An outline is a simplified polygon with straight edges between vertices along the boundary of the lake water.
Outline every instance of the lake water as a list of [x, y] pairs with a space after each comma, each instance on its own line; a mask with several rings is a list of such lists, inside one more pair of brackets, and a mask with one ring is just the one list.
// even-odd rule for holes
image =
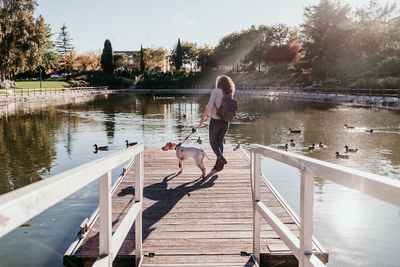
[[[208, 95], [170, 95], [166, 97], [140, 94], [99, 96], [86, 103], [52, 107], [0, 118], [0, 194], [19, 188], [124, 148], [125, 140], [142, 142], [149, 146], [162, 146], [168, 141], [181, 141], [190, 131], [191, 127], [197, 125], [208, 100]], [[240, 108], [237, 121], [231, 124], [226, 140], [228, 144], [241, 143], [246, 150], [252, 142], [274, 147], [286, 143], [293, 138], [297, 145], [289, 151], [300, 154], [400, 180], [400, 111], [346, 107], [323, 103], [311, 103], [274, 100], [263, 97], [237, 96]], [[314, 214], [314, 234], [330, 254], [329, 266], [400, 266], [400, 209], [354, 191], [320, 179], [315, 179]], [[97, 183], [94, 182], [0, 239], [0, 266], [62, 266], [62, 256], [75, 237], [82, 220], [90, 215], [97, 206]], [[298, 170], [264, 158], [262, 164], [263, 172], [298, 214], [299, 212], [299, 174]], [[335, 151], [343, 152], [345, 145], [360, 149], [358, 153], [351, 154], [349, 160], [335, 159]], [[196, 138], [202, 137], [204, 146], [208, 144], [207, 127], [202, 127], [188, 142], [197, 147]], [[92, 147], [95, 143], [99, 145], [110, 145], [110, 151], [94, 154]], [[307, 146], [322, 141], [328, 148], [309, 152]], [[288, 135], [288, 127], [302, 129], [299, 135]], [[357, 126], [353, 131], [344, 128], [345, 123]], [[114, 179], [121, 173], [122, 167], [113, 172]], [[363, 132], [368, 128], [374, 128], [374, 133], [370, 134]]]

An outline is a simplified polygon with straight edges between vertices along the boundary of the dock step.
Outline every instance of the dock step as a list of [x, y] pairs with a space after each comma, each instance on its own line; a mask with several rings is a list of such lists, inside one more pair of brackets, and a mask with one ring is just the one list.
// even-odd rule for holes
[[174, 256], [170, 255], [163, 256], [157, 256], [153, 258], [149, 257], [145, 257], [141, 266], [144, 267], [202, 267], [252, 267], [257, 266], [254, 262], [252, 257], [248, 256], [244, 257], [239, 255], [190, 255], [184, 256], [178, 255]]

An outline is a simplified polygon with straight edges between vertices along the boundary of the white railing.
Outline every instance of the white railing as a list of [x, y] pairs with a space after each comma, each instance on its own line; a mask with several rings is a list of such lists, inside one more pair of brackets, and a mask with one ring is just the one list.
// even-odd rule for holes
[[[312, 254], [313, 224], [313, 188], [314, 184], [313, 180], [314, 176], [354, 189], [362, 193], [366, 194], [394, 205], [400, 207], [400, 181], [369, 173], [310, 158], [255, 144], [250, 146], [251, 157], [250, 161], [251, 165], [250, 171], [252, 184], [253, 206], [253, 254], [259, 264], [260, 258], [260, 220], [261, 216], [265, 219], [276, 232], [298, 260], [301, 267], [316, 266], [326, 266], [316, 256]], [[264, 205], [260, 198], [261, 162], [261, 155], [300, 169], [301, 173], [300, 206], [300, 237], [298, 238], [274, 215], [268, 207]]]
[[[133, 147], [114, 153], [51, 177], [0, 196], [0, 238], [30, 219], [54, 205], [66, 197], [72, 194], [95, 180], [99, 179], [99, 220], [100, 224], [99, 239], [99, 257], [93, 266], [111, 266], [125, 238], [134, 222], [135, 222], [135, 252], [136, 266], [139, 266], [142, 259], [142, 212], [143, 190], [143, 159], [144, 145], [138, 145]], [[113, 235], [112, 234], [112, 214], [111, 171], [115, 168], [127, 161], [134, 159], [135, 187], [135, 202], [126, 215]]]

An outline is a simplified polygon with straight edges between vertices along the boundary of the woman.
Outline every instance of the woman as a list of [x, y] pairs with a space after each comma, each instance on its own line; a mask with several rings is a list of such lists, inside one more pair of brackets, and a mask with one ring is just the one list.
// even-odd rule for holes
[[217, 157], [217, 160], [214, 167], [215, 171], [221, 171], [227, 163], [226, 159], [223, 156], [223, 143], [225, 135], [229, 127], [229, 122], [222, 120], [220, 116], [217, 115], [217, 110], [221, 105], [224, 95], [233, 95], [235, 90], [235, 86], [231, 78], [225, 75], [217, 77], [216, 84], [216, 88], [212, 90], [210, 98], [205, 110], [201, 118], [200, 125], [201, 127], [209, 114], [211, 118], [209, 129], [209, 138], [211, 147]]

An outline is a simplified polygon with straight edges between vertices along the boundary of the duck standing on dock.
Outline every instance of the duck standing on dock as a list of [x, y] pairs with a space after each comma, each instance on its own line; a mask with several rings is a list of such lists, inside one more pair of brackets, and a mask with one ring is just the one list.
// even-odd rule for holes
[[100, 147], [96, 144], [93, 145], [94, 149], [95, 147], [95, 152], [96, 154], [99, 150], [102, 151], [108, 151], [108, 146], [100, 146]]
[[130, 144], [128, 140], [125, 140], [126, 146], [127, 148], [131, 146], [133, 146], [137, 144], [137, 142], [131, 142]]
[[288, 150], [288, 144], [287, 143], [284, 145], [278, 145], [277, 148], [280, 149], [284, 150]]
[[300, 134], [301, 132], [301, 130], [300, 129], [296, 130], [298, 129], [294, 130], [290, 128], [289, 129], [290, 134], [291, 133]]
[[350, 152], [354, 152], [352, 153], [358, 152], [358, 150], [356, 147], [355, 149], [349, 148], [347, 145], [343, 148], [345, 148], [345, 152], [347, 153]]
[[340, 152], [336, 152], [335, 154], [337, 159], [341, 158], [344, 159], [349, 159], [349, 156], [347, 155], [342, 155], [338, 153]]

